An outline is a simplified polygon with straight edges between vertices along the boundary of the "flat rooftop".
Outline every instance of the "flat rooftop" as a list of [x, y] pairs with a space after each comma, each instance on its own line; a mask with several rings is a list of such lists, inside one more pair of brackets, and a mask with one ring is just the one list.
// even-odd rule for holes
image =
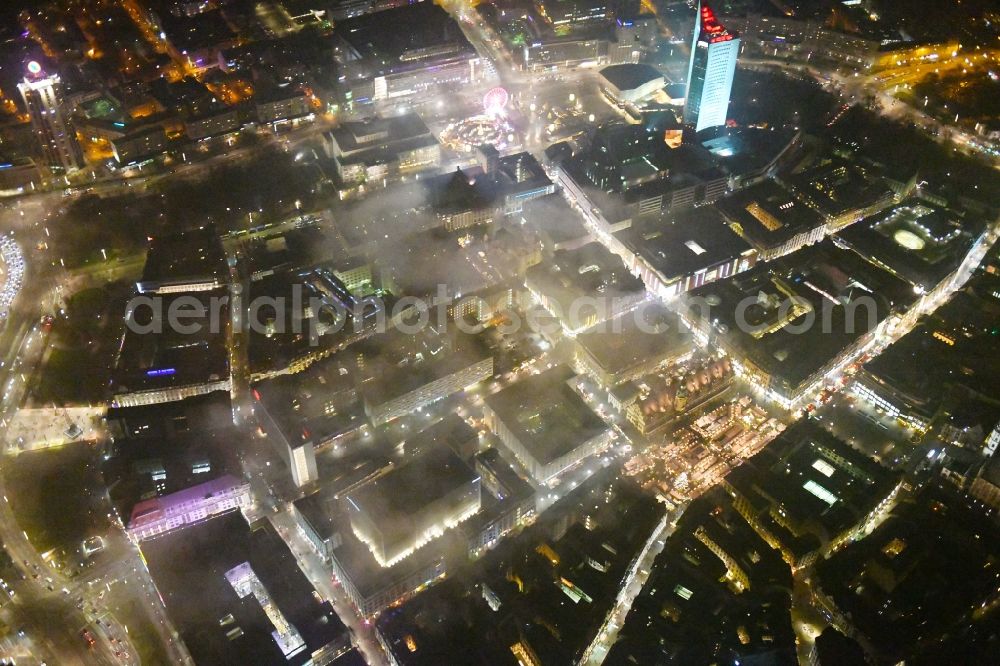
[[668, 279], [684, 277], [702, 269], [708, 269], [752, 252], [752, 247], [729, 227], [718, 210], [712, 206], [703, 206], [676, 214], [663, 214], [657, 217], [636, 222], [632, 227], [617, 233], [616, 237]]
[[836, 157], [828, 162], [787, 178], [795, 189], [814, 203], [822, 214], [836, 216], [854, 210], [865, 208], [891, 196], [891, 192], [879, 176], [871, 173], [854, 163]]
[[290, 445], [310, 442], [319, 443], [345, 432], [358, 428], [367, 423], [355, 384], [355, 377], [351, 368], [341, 364], [341, 360], [335, 356], [314, 363], [301, 372], [290, 375], [282, 375], [254, 384], [251, 390], [255, 400], [262, 405]]
[[[249, 526], [239, 513], [230, 513], [142, 543], [142, 550], [153, 578], [162, 595], [168, 612], [196, 663], [228, 665], [297, 666], [309, 662], [313, 652], [331, 643], [346, 650], [350, 647], [347, 631], [328, 602], [318, 602], [313, 595], [313, 588], [300, 570], [292, 554], [267, 520]], [[225, 576], [226, 572], [244, 563], [248, 563], [278, 610], [301, 636], [305, 644], [304, 650], [286, 658], [272, 636], [275, 627], [253, 595], [240, 598]]]
[[646, 84], [665, 77], [659, 70], [649, 64], [621, 64], [606, 67], [600, 70], [600, 75], [619, 90], [623, 91], [636, 89]]
[[961, 264], [975, 239], [984, 229], [983, 223], [930, 204], [920, 203], [908, 203], [895, 207], [875, 219], [863, 221], [837, 233], [838, 238], [864, 257], [885, 267], [906, 281], [927, 291], [932, 290]]
[[527, 377], [485, 398], [485, 402], [505, 425], [540, 464], [545, 465], [567, 454], [606, 431], [608, 427], [566, 382], [575, 375], [568, 367], [557, 366], [540, 374]]
[[[732, 663], [783, 665], [795, 664], [795, 636], [789, 611], [788, 590], [792, 583], [790, 569], [777, 551], [767, 545], [736, 511], [722, 489], [716, 486], [690, 504], [677, 522], [662, 551], [649, 567], [649, 580], [628, 613], [619, 639], [610, 650], [607, 664], [652, 664], [668, 653], [674, 662], [683, 664]], [[732, 559], [749, 581], [749, 587], [738, 592], [726, 575], [726, 564], [695, 535], [705, 535]]]
[[[943, 481], [931, 481], [898, 506], [871, 534], [817, 563], [815, 576], [841, 610], [851, 615], [852, 621], [863, 627], [880, 663], [990, 663], [996, 659], [992, 623], [980, 615], [996, 593], [995, 555], [1000, 549], [994, 514]], [[970, 631], [955, 632], [956, 624], [970, 627]]]
[[577, 213], [571, 209], [562, 194], [555, 193], [526, 202], [521, 215], [528, 225], [546, 235], [556, 245], [577, 241], [581, 242], [589, 237], [590, 233]]
[[351, 508], [363, 514], [389, 540], [411, 534], [418, 526], [415, 519], [432, 505], [477, 481], [479, 477], [449, 446], [439, 445], [421, 452], [383, 476], [365, 484], [347, 495], [347, 501]]
[[[158, 15], [163, 23], [163, 29], [168, 39], [177, 50], [184, 52], [220, 46], [225, 44], [236, 37], [230, 28], [221, 11], [211, 10], [192, 17], [176, 15], [171, 12], [159, 12]], [[199, 61], [198, 65], [206, 64]]]
[[898, 480], [898, 476], [831, 434], [814, 421], [803, 419], [789, 427], [759, 453], [747, 462], [749, 473], [735, 477], [743, 494], [755, 494], [758, 487], [777, 502], [791, 519], [801, 524], [816, 524], [821, 529], [818, 535], [825, 541], [833, 538], [860, 521], [890, 492]]
[[447, 415], [439, 421], [408, 437], [405, 441], [405, 452], [418, 455], [422, 452], [445, 446], [464, 460], [468, 459], [464, 452], [475, 451], [478, 447], [478, 433], [456, 413]]
[[368, 546], [354, 534], [346, 507], [346, 502], [325, 489], [296, 501], [296, 507], [322, 539], [338, 536], [332, 555], [361, 596], [368, 597], [442, 560], [451, 536], [451, 531], [389, 567], [382, 567], [375, 558]]
[[110, 456], [101, 466], [101, 475], [109, 489], [109, 494], [120, 515], [131, 515], [133, 507], [155, 498], [174, 494], [223, 476], [240, 474], [240, 464], [236, 453], [243, 443], [243, 436], [231, 426], [231, 413], [227, 412], [223, 417], [230, 427], [218, 429], [203, 429], [192, 423], [193, 428], [180, 432], [129, 439], [117, 439]]
[[[157, 326], [151, 307], [138, 307], [132, 314], [136, 325], [155, 329], [148, 333], [127, 327], [112, 375], [112, 387], [115, 394], [185, 386], [206, 382], [223, 381], [229, 377], [229, 358], [225, 336], [227, 308], [219, 308], [218, 330], [213, 330], [211, 299], [228, 295], [223, 289], [185, 294], [170, 294], [162, 297], [162, 319]], [[194, 297], [203, 309], [200, 316], [184, 317], [181, 321], [192, 329], [183, 332], [168, 324], [168, 316], [174, 303], [181, 299], [187, 304]], [[180, 312], [193, 312], [191, 305], [185, 305]]]
[[683, 324], [676, 313], [657, 303], [643, 303], [636, 310], [622, 314], [611, 320], [596, 325], [577, 335], [576, 341], [609, 375], [626, 372], [653, 359], [662, 359], [681, 354], [692, 347], [690, 331]]
[[475, 51], [464, 36], [459, 26], [444, 9], [430, 2], [417, 3], [338, 21], [334, 33], [352, 48], [363, 59], [379, 62], [390, 70], [404, 70], [428, 65], [445, 58], [475, 56]]
[[[983, 274], [973, 278], [964, 290], [956, 293], [931, 315], [925, 317], [907, 334], [865, 365], [866, 371], [916, 404], [927, 404], [930, 413], [934, 412], [937, 404], [951, 386], [962, 385], [986, 396], [1000, 395], [1000, 358], [983, 350], [996, 348], [996, 331], [1000, 330], [1000, 297], [994, 296], [994, 292], [1000, 293], [1000, 281], [993, 275]], [[989, 286], [985, 289], [978, 289], [985, 284]]]
[[180, 284], [213, 280], [223, 280], [226, 274], [225, 255], [221, 242], [214, 228], [210, 226], [181, 233], [157, 237], [150, 241], [145, 264], [140, 284], [148, 283], [165, 284]]
[[786, 151], [797, 138], [797, 132], [791, 129], [742, 127], [738, 128], [717, 128], [718, 135], [700, 142], [718, 160], [719, 166], [728, 173], [738, 176], [758, 174], [771, 165]]
[[816, 228], [825, 224], [825, 220], [815, 211], [796, 199], [792, 193], [774, 180], [768, 180], [739, 191], [719, 201], [715, 205], [729, 225], [738, 225], [738, 232], [760, 251], [780, 246], [796, 235]]
[[528, 481], [520, 476], [500, 454], [498, 449], [492, 447], [477, 454], [475, 458], [477, 464], [483, 465], [495, 475], [498, 481], [509, 494], [505, 499], [516, 500], [532, 496], [535, 492], [534, 486]]
[[[464, 663], [518, 666], [518, 660], [511, 652], [511, 645], [523, 640], [544, 664], [573, 664], [598, 630], [606, 612], [614, 603], [622, 577], [663, 514], [663, 507], [633, 485], [618, 483], [599, 472], [601, 484], [582, 484], [563, 498], [565, 510], [554, 507], [538, 517], [537, 523], [502, 541], [476, 563], [474, 572], [458, 572], [400, 608], [381, 614], [377, 625], [395, 659], [410, 666], [437, 666], [448, 663]], [[589, 531], [579, 522], [559, 531], [553, 527], [569, 513], [585, 510], [590, 517]], [[491, 593], [500, 602], [500, 612], [493, 612], [483, 597]], [[523, 591], [509, 580], [514, 573], [523, 584]], [[417, 646], [415, 653], [407, 649], [407, 638]]]
[[[373, 300], [357, 299], [337, 276], [329, 262], [308, 268], [277, 271], [250, 282], [245, 302], [254, 302], [258, 298], [264, 305], [249, 313], [256, 317], [256, 321], [251, 321], [248, 333], [248, 362], [252, 372], [280, 370], [304, 355], [344, 345], [374, 330], [376, 305]], [[271, 303], [280, 303], [284, 307], [272, 307]], [[364, 317], [355, 316], [362, 312]]]
[[638, 297], [646, 291], [642, 280], [632, 275], [619, 257], [597, 242], [591, 242], [576, 249], [557, 250], [550, 259], [530, 267], [526, 273], [526, 282], [560, 307], [564, 315], [568, 313], [575, 300], [583, 297], [604, 298], [623, 298]]
[[[828, 240], [731, 278], [706, 285], [691, 292], [694, 303], [707, 304], [716, 329], [759, 367], [792, 392], [803, 382], [881, 322], [894, 310], [904, 311], [918, 298], [910, 285], [867, 262], [850, 250], [841, 250]], [[814, 326], [799, 330], [809, 310], [815, 314]], [[801, 306], [799, 313], [787, 304], [794, 301]], [[740, 309], [740, 303], [747, 303], [748, 307]]]
[[347, 121], [330, 131], [330, 135], [336, 142], [342, 152], [346, 154], [367, 150], [390, 144], [430, 135], [430, 131], [418, 113], [410, 112], [390, 117], [373, 117], [358, 121]]
[[115, 440], [128, 440], [167, 439], [195, 434], [203, 436], [219, 431], [225, 431], [232, 427], [232, 401], [228, 391], [216, 391], [191, 397], [178, 401], [107, 409], [104, 420], [117, 429]]
[[364, 354], [366, 365], [366, 377], [360, 388], [366, 403], [371, 406], [378, 406], [396, 399], [440, 379], [492, 358], [492, 353], [482, 339], [456, 330], [439, 333], [429, 330], [425, 330], [412, 335], [394, 331], [378, 336], [367, 341], [357, 350]]

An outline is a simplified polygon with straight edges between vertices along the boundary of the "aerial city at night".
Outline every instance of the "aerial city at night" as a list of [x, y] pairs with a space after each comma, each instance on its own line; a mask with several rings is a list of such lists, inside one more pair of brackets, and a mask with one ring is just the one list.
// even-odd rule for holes
[[1000, 0], [2, 0], [0, 29], [0, 666], [977, 666], [1000, 662]]

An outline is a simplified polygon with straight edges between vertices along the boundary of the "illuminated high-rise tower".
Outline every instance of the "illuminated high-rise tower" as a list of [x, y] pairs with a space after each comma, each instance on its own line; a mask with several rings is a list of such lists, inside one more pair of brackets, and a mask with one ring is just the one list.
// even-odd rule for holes
[[41, 145], [45, 161], [51, 167], [69, 171], [81, 168], [84, 164], [82, 153], [69, 120], [65, 116], [62, 105], [60, 77], [56, 74], [46, 75], [36, 61], [28, 64], [28, 73], [18, 87], [23, 98], [35, 133]]
[[692, 125], [697, 131], [726, 124], [727, 115], [740, 41], [737, 34], [729, 31], [720, 24], [712, 8], [705, 1], [699, 1], [697, 11], [688, 72], [684, 117], [685, 124]]

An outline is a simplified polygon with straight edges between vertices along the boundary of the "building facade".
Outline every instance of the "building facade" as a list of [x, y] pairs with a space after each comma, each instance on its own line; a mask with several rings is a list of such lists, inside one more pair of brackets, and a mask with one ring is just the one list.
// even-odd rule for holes
[[29, 72], [18, 86], [31, 121], [32, 128], [40, 143], [44, 160], [49, 167], [66, 171], [78, 170], [84, 166], [83, 156], [61, 96], [61, 79], [57, 74], [45, 75], [38, 64], [33, 62], [28, 65]]
[[706, 2], [699, 2], [698, 6], [688, 71], [687, 88], [684, 111], [684, 122], [694, 127], [696, 131], [724, 125], [726, 121], [740, 42], [739, 37], [722, 26], [711, 7]]
[[130, 537], [137, 542], [157, 536], [191, 524], [197, 523], [230, 511], [245, 509], [252, 504], [249, 484], [227, 475], [166, 496], [142, 501], [133, 508], [127, 530]]

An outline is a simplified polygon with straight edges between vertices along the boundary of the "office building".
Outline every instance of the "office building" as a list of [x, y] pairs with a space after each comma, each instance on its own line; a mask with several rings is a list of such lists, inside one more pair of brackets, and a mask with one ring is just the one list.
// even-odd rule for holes
[[8, 196], [33, 191], [41, 184], [42, 178], [41, 171], [35, 161], [29, 158], [17, 158], [19, 159], [0, 160], [0, 195]]
[[672, 129], [664, 130], [655, 126], [611, 123], [597, 128], [589, 148], [561, 162], [557, 175], [561, 184], [583, 209], [583, 215], [595, 226], [610, 233], [626, 228], [637, 218], [675, 212], [714, 202], [729, 190], [729, 179], [710, 152], [700, 145], [674, 141], [678, 134]]
[[429, 544], [388, 567], [381, 566], [366, 543], [359, 539], [352, 526], [346, 500], [339, 498], [328, 488], [321, 488], [318, 492], [293, 502], [293, 512], [299, 529], [317, 553], [321, 555], [332, 574], [364, 618], [374, 617], [387, 607], [400, 604], [444, 577], [449, 569], [442, 547], [450, 544], [449, 537], [458, 535], [456, 530], [448, 530], [438, 541], [443, 542]]
[[124, 133], [111, 139], [112, 154], [119, 165], [126, 165], [147, 160], [166, 151], [170, 143], [162, 126], [155, 125], [138, 129], [134, 132]]
[[548, 37], [528, 43], [517, 53], [526, 68], [532, 71], [564, 69], [586, 65], [591, 66], [607, 63], [609, 43], [606, 39], [591, 38], [568, 36], [570, 37]]
[[808, 62], [813, 62], [848, 68], [863, 72], [873, 65], [880, 54], [880, 39], [875, 35], [844, 32], [830, 26], [821, 17], [807, 18], [777, 14], [765, 14], [750, 12], [745, 16], [729, 15], [722, 18], [728, 27], [739, 30], [743, 48], [749, 51], [752, 57], [785, 58]]
[[447, 446], [439, 445], [422, 452], [385, 475], [366, 484], [346, 496], [350, 523], [355, 536], [365, 543], [380, 566], [389, 567], [409, 556], [441, 535], [444, 531], [455, 527], [479, 511], [481, 505], [480, 490], [480, 477]]
[[139, 503], [133, 508], [126, 531], [133, 540], [140, 541], [155, 537], [190, 524], [195, 524], [230, 511], [243, 510], [252, 504], [249, 483], [227, 475], [166, 496], [153, 498]]
[[[126, 407], [176, 401], [217, 391], [231, 391], [232, 385], [225, 329], [229, 311], [224, 298], [227, 292], [219, 291], [187, 294], [173, 293], [134, 308], [126, 314], [127, 325], [111, 375], [111, 407]], [[184, 322], [178, 326], [170, 325], [170, 313], [178, 313]]]
[[473, 46], [467, 41], [458, 25], [445, 10], [429, 1], [424, 1], [337, 22], [334, 29], [335, 57], [341, 68], [341, 91], [347, 107], [384, 100], [393, 100], [450, 90], [480, 81], [486, 72]]
[[153, 238], [150, 242], [141, 279], [135, 284], [139, 293], [151, 293], [162, 294], [199, 292], [217, 289], [225, 284], [226, 272], [225, 255], [220, 240], [213, 227], [202, 227], [195, 230]]
[[757, 253], [746, 241], [724, 223], [716, 207], [702, 206], [671, 215], [665, 214], [634, 221], [632, 226], [615, 234], [614, 238], [623, 250], [629, 269], [640, 277], [648, 290], [661, 298], [672, 298], [716, 281], [733, 276], [753, 268], [757, 261]]
[[853, 161], [835, 157], [806, 170], [787, 177], [787, 184], [800, 201], [820, 213], [826, 220], [828, 231], [832, 233], [886, 209], [898, 202], [900, 197], [890, 189], [887, 183], [875, 170]]
[[324, 151], [334, 161], [342, 197], [352, 193], [355, 188], [370, 189], [383, 186], [399, 177], [438, 167], [441, 159], [440, 144], [417, 113], [406, 113], [401, 115], [386, 118], [374, 117], [359, 121], [347, 121], [322, 136]]
[[567, 367], [557, 366], [543, 373], [526, 378], [486, 398], [484, 408], [484, 421], [537, 482], [548, 483], [561, 473], [603, 450], [611, 441], [612, 431], [591, 409], [569, 384], [574, 374]]
[[787, 407], [812, 396], [908, 314], [918, 296], [908, 284], [828, 240], [728, 279], [692, 291], [688, 314], [699, 335], [737, 359], [741, 375]]
[[530, 153], [524, 152], [500, 157], [493, 146], [483, 146], [479, 148], [480, 166], [461, 169], [422, 181], [430, 211], [447, 231], [453, 231], [481, 224], [500, 222], [507, 216], [522, 212], [525, 202], [554, 193], [555, 187], [539, 163]]
[[[384, 613], [377, 622], [377, 634], [390, 662], [402, 666], [440, 666], [444, 664], [480, 664], [503, 665], [574, 664], [585, 660], [588, 646], [598, 636], [620, 593], [621, 581], [628, 577], [645, 552], [644, 546], [663, 519], [663, 506], [628, 481], [616, 483], [600, 472], [604, 485], [585, 483], [567, 491], [559, 505], [542, 513], [534, 524], [500, 543], [493, 552], [476, 563], [474, 572], [439, 584], [400, 608]], [[634, 662], [653, 665], [655, 660]]]
[[576, 336], [575, 363], [580, 370], [589, 374], [603, 386], [609, 390], [620, 384], [652, 372], [658, 367], [672, 363], [689, 354], [693, 348], [691, 334], [676, 314], [658, 303], [643, 303], [638, 308], [582, 332]]
[[283, 374], [253, 385], [252, 394], [255, 400], [255, 411], [272, 447], [288, 466], [295, 484], [300, 487], [317, 479], [316, 452], [347, 445], [367, 431], [367, 420], [352, 376], [343, 370], [336, 357], [317, 362], [294, 374]]
[[352, 650], [351, 635], [328, 601], [319, 596], [299, 566], [292, 551], [276, 528], [265, 519], [250, 526], [242, 516], [232, 513], [194, 525], [182, 531], [143, 542], [142, 554], [176, 633], [173, 640], [184, 645], [193, 664], [252, 664], [256, 666], [325, 666], [357, 663], [348, 659]]
[[585, 24], [603, 23], [611, 19], [613, 15], [611, 3], [606, 0], [538, 0], [536, 6], [541, 16], [553, 26], [577, 26]]
[[437, 332], [430, 328], [415, 334], [389, 333], [373, 339], [370, 346], [361, 352], [363, 380], [359, 386], [366, 414], [374, 425], [379, 425], [408, 414], [493, 376], [493, 354], [478, 338], [456, 331]]
[[954, 489], [931, 481], [901, 502], [873, 531], [827, 558], [819, 559], [811, 576], [814, 603], [833, 625], [849, 636], [856, 637], [866, 648], [870, 663], [985, 664], [996, 661], [995, 629], [987, 617], [997, 595], [996, 554], [1000, 547], [994, 512], [977, 505]]
[[597, 242], [590, 242], [574, 250], [558, 250], [545, 261], [530, 267], [526, 272], [525, 285], [535, 300], [558, 320], [562, 333], [571, 337], [591, 327], [630, 310], [645, 297], [643, 282], [630, 273], [619, 257]]
[[800, 202], [784, 187], [772, 180], [766, 180], [718, 201], [716, 207], [732, 230], [751, 245], [756, 251], [760, 261], [769, 261], [794, 252], [806, 246], [820, 242], [826, 235], [825, 220], [813, 209]]
[[733, 500], [734, 507], [765, 541], [782, 552], [784, 559], [794, 566], [805, 566], [821, 553], [833, 551], [873, 526], [890, 510], [901, 485], [901, 478], [831, 434], [811, 420], [802, 420], [789, 427], [764, 449], [727, 475], [722, 486]]
[[787, 564], [741, 518], [718, 486], [691, 502], [670, 532], [662, 551], [649, 566], [649, 578], [624, 619], [617, 641], [611, 646], [605, 664], [764, 664], [786, 666], [796, 663], [796, 637], [792, 627], [791, 604], [792, 574]]
[[699, 1], [689, 63], [684, 112], [684, 122], [698, 131], [709, 128], [725, 125], [740, 43], [738, 35], [726, 29], [720, 22], [707, 2]]
[[67, 172], [79, 169], [84, 166], [83, 155], [75, 136], [75, 132], [68, 116], [69, 109], [64, 108], [64, 101], [62, 97], [62, 83], [58, 74], [45, 74], [38, 62], [32, 61], [28, 66], [28, 72], [18, 87], [24, 101], [35, 134], [41, 147], [44, 161], [51, 168]]

